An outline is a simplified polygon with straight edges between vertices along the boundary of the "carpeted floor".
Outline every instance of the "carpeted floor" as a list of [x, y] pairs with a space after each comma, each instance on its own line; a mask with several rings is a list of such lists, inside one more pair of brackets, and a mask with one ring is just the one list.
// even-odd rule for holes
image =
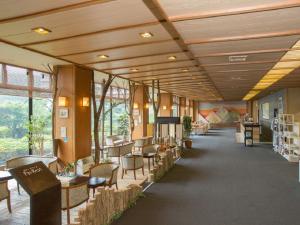
[[193, 139], [193, 149], [185, 152], [184, 156], [171, 171], [162, 178], [160, 182], [153, 185], [146, 191], [145, 198], [141, 198], [136, 205], [125, 212], [119, 220], [115, 221], [113, 225], [296, 225], [300, 224], [300, 183], [298, 183], [298, 164], [290, 164], [279, 155], [273, 152], [270, 145], [263, 145], [245, 148], [242, 144], [236, 144], [234, 140], [234, 130], [229, 128], [224, 130], [212, 130], [207, 136], [200, 136]]

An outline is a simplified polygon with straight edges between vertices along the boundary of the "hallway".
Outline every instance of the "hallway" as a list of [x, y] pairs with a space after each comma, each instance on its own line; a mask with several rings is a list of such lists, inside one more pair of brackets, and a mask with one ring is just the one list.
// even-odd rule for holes
[[212, 130], [205, 136], [201, 136], [193, 138], [193, 145], [194, 149], [186, 151], [182, 159], [178, 161], [176, 166], [157, 183], [151, 186], [145, 193], [145, 198], [138, 199], [137, 204], [123, 214], [119, 220], [115, 221], [113, 225], [137, 225], [141, 224], [148, 225], [296, 225], [294, 221], [299, 221], [300, 217], [299, 211], [300, 207], [300, 185], [298, 181], [298, 164], [291, 164], [271, 150], [271, 145], [263, 145], [245, 148], [242, 144], [235, 144], [233, 128], [223, 130]]

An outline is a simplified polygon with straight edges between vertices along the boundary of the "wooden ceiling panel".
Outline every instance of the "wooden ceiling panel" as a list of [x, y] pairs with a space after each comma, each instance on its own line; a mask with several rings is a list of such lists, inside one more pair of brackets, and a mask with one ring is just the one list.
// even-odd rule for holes
[[155, 79], [159, 79], [161, 81], [175, 79], [179, 79], [183, 80], [184, 79], [188, 79], [193, 76], [201, 78], [205, 78], [207, 77], [200, 74], [202, 73], [198, 72], [191, 73], [187, 72], [189, 73], [173, 74], [169, 74], [153, 76], [144, 76], [130, 77], [130, 79], [138, 81], [145, 81], [150, 80], [148, 81]]
[[[121, 68], [136, 67], [136, 65], [155, 64], [157, 64], [163, 62], [176, 62], [177, 59], [179, 61], [188, 60], [188, 58], [185, 53], [181, 52], [182, 53], [166, 54], [153, 56], [145, 57], [133, 58], [135, 59], [120, 60], [108, 62], [105, 62], [93, 64], [93, 66], [97, 66], [98, 69], [105, 70], [109, 70], [107, 69], [113, 70], [113, 68]], [[172, 61], [167, 58], [171, 56], [175, 56], [176, 60]]]
[[175, 41], [167, 41], [167, 42], [148, 44], [130, 47], [118, 48], [114, 49], [110, 49], [102, 51], [99, 51], [88, 53], [79, 54], [67, 56], [62, 57], [62, 58], [79, 63], [88, 63], [93, 61], [98, 60], [97, 56], [102, 55], [106, 55], [110, 56], [108, 60], [113, 60], [126, 58], [133, 57], [140, 57], [144, 55], [151, 55], [164, 53], [175, 52], [180, 52], [181, 50], [178, 46]]
[[[275, 52], [273, 53], [269, 53], [251, 54], [244, 54], [241, 56], [246, 56], [246, 58], [245, 62], [264, 61], [268, 60], [273, 61], [279, 61], [281, 58], [285, 53], [286, 52]], [[199, 58], [200, 63], [203, 64], [230, 63], [231, 63], [230, 58], [232, 56], [216, 56], [214, 57], [207, 57]], [[237, 55], [233, 54], [233, 56], [240, 56], [242, 55]]]
[[[136, 69], [137, 69], [142, 72], [143, 71], [150, 71], [155, 70], [170, 69], [178, 67], [189, 67], [197, 65], [195, 61], [184, 61], [182, 62], [170, 62], [158, 64], [149, 65], [141, 66], [137, 66], [133, 68]], [[105, 70], [105, 72], [106, 72], [114, 74], [125, 74], [132, 73], [131, 69], [134, 69], [132, 68], [119, 68], [121, 69]], [[92, 66], [97, 69], [98, 69], [98, 64], [94, 64], [96, 65], [90, 65]]]
[[291, 48], [295, 42], [300, 39], [300, 35], [295, 35], [291, 36], [280, 37], [266, 38], [259, 39], [243, 40], [236, 41], [220, 42], [208, 43], [193, 45], [188, 46], [194, 53], [196, 57], [200, 57], [210, 55], [215, 55], [220, 53], [224, 53], [237, 54], [240, 52], [254, 51], [258, 51], [274, 49], [282, 49]]
[[171, 20], [177, 20], [183, 17], [190, 17], [195, 16], [202, 17], [219, 14], [223, 12], [228, 12], [226, 13], [232, 12], [243, 11], [254, 9], [278, 6], [286, 5], [298, 2], [294, 0], [253, 0], [249, 1], [239, 0], [222, 0], [221, 4], [219, 0], [190, 0], [186, 1], [178, 0], [159, 0], [160, 4], [165, 10]]
[[23, 15], [32, 14], [41, 11], [49, 10], [60, 7], [64, 7], [68, 5], [80, 3], [89, 1], [87, 0], [45, 0], [41, 1], [31, 0], [22, 1], [18, 0], [7, 0], [3, 1], [0, 1], [0, 20], [6, 19], [9, 18], [18, 17]]
[[164, 29], [161, 25], [154, 25], [150, 26], [145, 29], [155, 35], [149, 39], [142, 38], [139, 34], [146, 30], [142, 28], [135, 28], [127, 30], [119, 30], [112, 32], [97, 34], [70, 39], [47, 43], [34, 45], [29, 46], [30, 48], [50, 54], [55, 55], [63, 55], [81, 52], [87, 51], [91, 51], [97, 49], [104, 49], [132, 44], [145, 43], [153, 41], [158, 41], [163, 40], [170, 39], [169, 35]]
[[[129, 26], [141, 23], [153, 22], [157, 21], [156, 19], [142, 2], [138, 0], [132, 0], [128, 1], [111, 1], [102, 3], [98, 0], [99, 4], [95, 4], [88, 6], [59, 12], [14, 22], [2, 23], [0, 29], [0, 37], [8, 41], [11, 41], [18, 44], [23, 44], [50, 40], [99, 31], [120, 27]], [[38, 35], [30, 29], [41, 26], [53, 31], [47, 35]], [[148, 31], [146, 27], [142, 27], [140, 32]]]
[[[300, 11], [300, 7], [262, 12], [247, 14], [235, 15], [223, 17], [219, 17], [203, 19], [185, 21], [179, 22], [174, 22], [175, 26], [183, 38], [186, 43], [197, 41], [209, 41], [210, 39], [214, 39], [228, 37], [238, 37], [247, 35], [271, 33], [277, 33], [282, 31], [291, 30], [299, 30], [300, 16], [299, 18]], [[278, 18], [280, 15], [280, 19], [276, 19], [276, 23], [274, 23], [274, 18]]]
[[211, 73], [215, 71], [228, 71], [245, 70], [267, 70], [271, 69], [274, 65], [276, 63], [262, 63], [260, 64], [250, 64], [232, 65], [227, 65], [213, 66], [211, 63], [210, 65], [208, 64], [204, 66], [206, 70], [210, 73]]

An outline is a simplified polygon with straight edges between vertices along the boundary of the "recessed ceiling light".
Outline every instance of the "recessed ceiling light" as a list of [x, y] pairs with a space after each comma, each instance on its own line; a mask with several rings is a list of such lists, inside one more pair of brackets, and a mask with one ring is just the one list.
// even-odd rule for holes
[[168, 60], [176, 60], [177, 57], [175, 56], [170, 56], [169, 55]]
[[153, 37], [153, 34], [150, 32], [144, 32], [139, 34], [141, 35], [140, 36], [144, 38], [149, 38]]
[[229, 56], [229, 62], [245, 62], [248, 56], [249, 55], [236, 55], [232, 56]]
[[132, 72], [136, 72], [140, 70], [139, 69], [133, 68], [131, 70]]
[[182, 72], [188, 72], [190, 70], [188, 68], [184, 68], [183, 70], [182, 68]]
[[110, 57], [107, 55], [98, 55], [97, 57], [101, 59], [106, 59]]
[[45, 35], [51, 32], [52, 31], [43, 27], [38, 27], [36, 28], [32, 28], [33, 31], [39, 34], [44, 35]]

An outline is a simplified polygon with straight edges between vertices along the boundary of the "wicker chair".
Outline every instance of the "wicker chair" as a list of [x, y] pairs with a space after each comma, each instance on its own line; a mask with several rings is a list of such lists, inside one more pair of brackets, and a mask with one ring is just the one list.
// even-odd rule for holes
[[7, 207], [9, 212], [11, 213], [10, 195], [10, 192], [8, 188], [8, 182], [6, 181], [0, 181], [0, 201], [4, 200], [5, 198], [7, 201]]
[[116, 189], [118, 189], [117, 181], [119, 165], [118, 165], [111, 163], [100, 163], [102, 164], [98, 164], [90, 168], [90, 172], [89, 173], [90, 177], [101, 177], [106, 179], [106, 186], [112, 187], [110, 186], [115, 185], [116, 185]]
[[141, 155], [137, 155], [127, 154], [129, 155], [122, 156], [122, 178], [123, 180], [124, 172], [126, 173], [129, 170], [133, 170], [134, 174], [134, 179], [136, 179], [136, 170], [141, 169], [144, 176], [144, 165], [143, 156]]
[[89, 199], [89, 195], [88, 190], [87, 183], [83, 183], [81, 184], [69, 186], [63, 187], [62, 186], [61, 193], [62, 207], [61, 205], [62, 210], [67, 210], [67, 223], [70, 224], [70, 209], [76, 207], [85, 202]]

